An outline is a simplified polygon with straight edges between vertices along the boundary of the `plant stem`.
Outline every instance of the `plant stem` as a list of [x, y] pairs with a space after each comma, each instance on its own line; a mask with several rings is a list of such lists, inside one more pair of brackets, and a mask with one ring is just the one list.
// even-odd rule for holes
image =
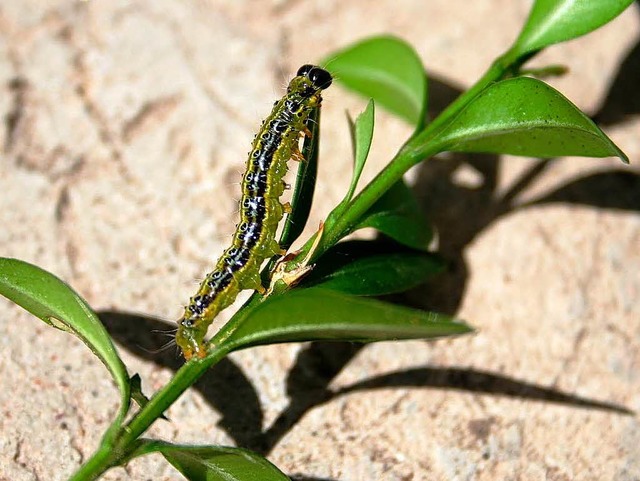
[[183, 365], [176, 373], [169, 383], [155, 393], [148, 403], [140, 410], [123, 429], [123, 434], [117, 439], [118, 445], [125, 447], [140, 437], [150, 426], [160, 416], [190, 387], [214, 364], [228, 354], [228, 349], [219, 348], [203, 359], [195, 359]]
[[68, 481], [92, 481], [96, 479], [111, 466], [111, 461], [112, 451], [109, 445], [102, 445], [80, 468]]
[[226, 346], [215, 349], [204, 359], [195, 359], [183, 365], [176, 373], [169, 383], [155, 393], [146, 405], [132, 418], [130, 422], [119, 430], [111, 442], [105, 441], [89, 460], [71, 477], [68, 481], [92, 481], [112, 467], [117, 465], [130, 454], [140, 436], [200, 377], [214, 364], [228, 354], [229, 350]]
[[507, 54], [496, 59], [482, 77], [472, 86], [455, 99], [451, 104], [422, 131], [415, 135], [413, 139], [422, 139], [427, 136], [431, 136], [455, 116], [479, 93], [492, 83], [503, 78], [508, 68]]
[[327, 227], [323, 234], [322, 240], [314, 253], [314, 258], [318, 257], [351, 231], [356, 224], [371, 206], [390, 188], [398, 181], [411, 166], [419, 162], [424, 157], [417, 157], [407, 149], [411, 144], [406, 144], [389, 164], [368, 184], [351, 201], [339, 217], [328, 216]]

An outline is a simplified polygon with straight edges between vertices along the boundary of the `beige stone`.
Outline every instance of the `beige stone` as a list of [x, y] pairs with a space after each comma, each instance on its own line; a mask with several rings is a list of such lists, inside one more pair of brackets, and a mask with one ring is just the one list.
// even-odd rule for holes
[[[108, 318], [130, 373], [140, 372], [147, 394], [165, 384], [181, 361], [173, 352], [148, 353], [167, 339], [150, 329], [168, 329], [227, 241], [236, 221], [239, 178], [252, 135], [297, 66], [318, 60], [353, 41], [378, 33], [398, 34], [416, 46], [430, 75], [455, 88], [468, 87], [517, 34], [531, 1], [404, 1], [356, 2], [70, 1], [6, 0], [0, 3], [0, 186], [0, 255], [31, 261], [67, 280], [98, 310], [122, 313]], [[506, 192], [537, 160], [513, 158], [481, 159], [454, 170], [458, 158], [435, 161], [410, 173], [425, 208], [440, 226], [443, 251], [467, 266], [464, 291], [459, 279], [411, 295], [454, 309], [479, 330], [471, 337], [435, 342], [381, 343], [358, 350], [339, 346], [310, 350], [308, 345], [265, 347], [236, 354], [178, 401], [149, 434], [172, 441], [260, 447], [260, 442], [274, 444], [268, 458], [296, 480], [640, 480], [640, 442], [637, 417], [577, 404], [577, 399], [639, 409], [640, 255], [639, 185], [619, 177], [573, 190], [578, 198], [632, 209], [556, 203], [519, 208], [496, 219], [491, 200]], [[65, 480], [95, 449], [118, 405], [117, 391], [99, 361], [75, 338], [52, 329], [0, 298], [0, 481]], [[590, 115], [599, 111], [625, 58], [637, 44], [640, 30], [636, 5], [595, 34], [544, 51], [535, 64], [567, 64], [570, 74], [550, 82]], [[638, 115], [617, 119], [615, 114], [638, 103], [638, 91], [629, 91], [606, 112], [606, 132], [633, 160], [630, 168], [613, 159], [558, 158], [517, 200], [524, 204], [590, 174], [613, 171], [639, 174]], [[365, 103], [335, 86], [325, 95], [320, 178], [310, 226], [315, 226], [344, 195], [351, 162], [344, 108], [356, 115]], [[363, 178], [368, 179], [387, 162], [409, 133], [409, 127], [379, 111], [372, 156]], [[182, 477], [157, 455], [109, 472], [105, 480], [178, 480]], [[327, 371], [346, 363], [324, 392], [319, 378], [305, 376], [322, 362]], [[121, 315], [137, 312], [167, 321], [163, 324]], [[298, 356], [309, 361], [293, 371]], [[382, 374], [390, 377], [371, 387]], [[261, 440], [260, 429], [272, 434]]]

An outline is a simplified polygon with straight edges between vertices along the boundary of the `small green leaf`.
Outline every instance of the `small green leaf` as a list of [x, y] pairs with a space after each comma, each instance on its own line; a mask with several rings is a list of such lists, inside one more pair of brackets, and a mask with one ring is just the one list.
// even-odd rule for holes
[[537, 157], [574, 156], [599, 157], [617, 156], [628, 163], [626, 155], [584, 114], [559, 92], [543, 82], [532, 78], [523, 77], [500, 81], [488, 87], [479, 95], [432, 139], [440, 151], [481, 152], [499, 153]]
[[413, 194], [404, 181], [400, 180], [370, 207], [354, 230], [366, 227], [374, 228], [402, 244], [418, 250], [427, 250], [432, 239], [432, 231], [425, 219]]
[[137, 403], [140, 408], [142, 408], [149, 402], [149, 398], [142, 392], [141, 381], [139, 374], [135, 373], [130, 379], [130, 386], [131, 398]]
[[158, 442], [150, 442], [140, 450], [139, 454], [146, 454], [152, 452], [159, 452], [179, 471], [190, 481], [289, 481], [289, 478], [263, 457], [246, 449], [217, 446], [194, 446], [174, 445]]
[[354, 194], [369, 153], [373, 137], [375, 114], [375, 105], [373, 99], [370, 99], [364, 111], [357, 117], [355, 122], [351, 125], [354, 154], [354, 170], [349, 190], [343, 202], [349, 202], [352, 198]]
[[348, 241], [336, 245], [320, 258], [315, 268], [308, 277], [304, 279], [304, 286], [315, 286], [360, 296], [377, 296], [405, 291], [423, 283], [444, 268], [444, 263], [441, 258], [433, 254], [409, 250], [398, 250], [398, 245], [368, 241]]
[[[141, 377], [137, 373], [130, 377], [130, 396], [142, 410], [149, 402], [149, 398], [143, 393], [141, 383]], [[163, 413], [160, 417], [161, 419], [168, 420], [168, 419]]]
[[256, 345], [286, 342], [294, 342], [318, 340], [328, 340], [362, 342], [409, 339], [426, 339], [463, 334], [472, 330], [469, 326], [446, 315], [409, 308], [368, 298], [356, 297], [316, 287], [305, 289], [296, 289], [279, 296], [269, 298], [247, 314], [238, 328], [225, 341], [231, 344], [230, 348], [236, 350]]
[[364, 40], [326, 58], [323, 63], [332, 73], [338, 82], [366, 97], [374, 98], [376, 103], [421, 129], [425, 116], [427, 99], [427, 82], [422, 62], [412, 47], [402, 40], [389, 36], [380, 36]]
[[604, 25], [617, 16], [631, 4], [633, 0], [536, 0], [524, 27], [521, 32], [512, 49], [518, 56], [524, 55], [554, 44], [582, 36]]
[[67, 284], [47, 271], [23, 261], [7, 258], [0, 258], [0, 293], [12, 301], [53, 327], [75, 334], [96, 354], [109, 370], [120, 390], [122, 398], [122, 406], [121, 415], [129, 406], [129, 377], [125, 367], [118, 355], [109, 335], [95, 313], [86, 302]]

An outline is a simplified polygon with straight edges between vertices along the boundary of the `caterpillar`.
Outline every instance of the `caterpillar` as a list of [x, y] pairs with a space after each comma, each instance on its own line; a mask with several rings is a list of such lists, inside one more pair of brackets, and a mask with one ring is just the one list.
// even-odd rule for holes
[[291, 211], [289, 204], [282, 204], [279, 199], [285, 189], [283, 178], [287, 170], [287, 163], [290, 159], [304, 160], [299, 148], [300, 136], [311, 134], [306, 124], [313, 109], [319, 108], [321, 101], [321, 92], [332, 84], [332, 75], [321, 67], [307, 64], [302, 66], [289, 84], [283, 98], [275, 102], [272, 112], [264, 121], [252, 144], [242, 182], [242, 196], [240, 202], [240, 220], [233, 235], [232, 245], [219, 258], [213, 271], [206, 276], [195, 295], [190, 300], [178, 324], [176, 342], [187, 361], [195, 355], [201, 359], [206, 355], [205, 336], [210, 325], [219, 312], [233, 303], [241, 290], [254, 289], [264, 293], [259, 270], [264, 261], [272, 256], [285, 254], [275, 239], [277, 227], [285, 212]]

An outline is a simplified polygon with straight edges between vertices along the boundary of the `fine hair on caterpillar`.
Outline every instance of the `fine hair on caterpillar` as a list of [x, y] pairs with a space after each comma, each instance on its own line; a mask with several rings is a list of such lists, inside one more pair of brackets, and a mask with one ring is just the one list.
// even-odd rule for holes
[[264, 121], [254, 140], [248, 158], [241, 186], [242, 196], [239, 202], [240, 220], [236, 227], [231, 246], [225, 250], [216, 263], [214, 270], [205, 277], [196, 293], [190, 300], [178, 325], [175, 340], [187, 360], [194, 356], [201, 358], [206, 356], [205, 336], [210, 325], [219, 312], [233, 303], [241, 290], [252, 289], [264, 292], [260, 277], [260, 267], [267, 258], [285, 253], [278, 244], [275, 238], [278, 225], [284, 214], [290, 210], [289, 204], [281, 204], [280, 198], [286, 188], [283, 178], [287, 171], [287, 163], [290, 159], [304, 160], [299, 148], [300, 135], [310, 135], [307, 125], [310, 113], [321, 105], [321, 92], [332, 84], [332, 75], [323, 68], [308, 64], [301, 66], [295, 77], [289, 82], [285, 96], [275, 103], [271, 113]]

